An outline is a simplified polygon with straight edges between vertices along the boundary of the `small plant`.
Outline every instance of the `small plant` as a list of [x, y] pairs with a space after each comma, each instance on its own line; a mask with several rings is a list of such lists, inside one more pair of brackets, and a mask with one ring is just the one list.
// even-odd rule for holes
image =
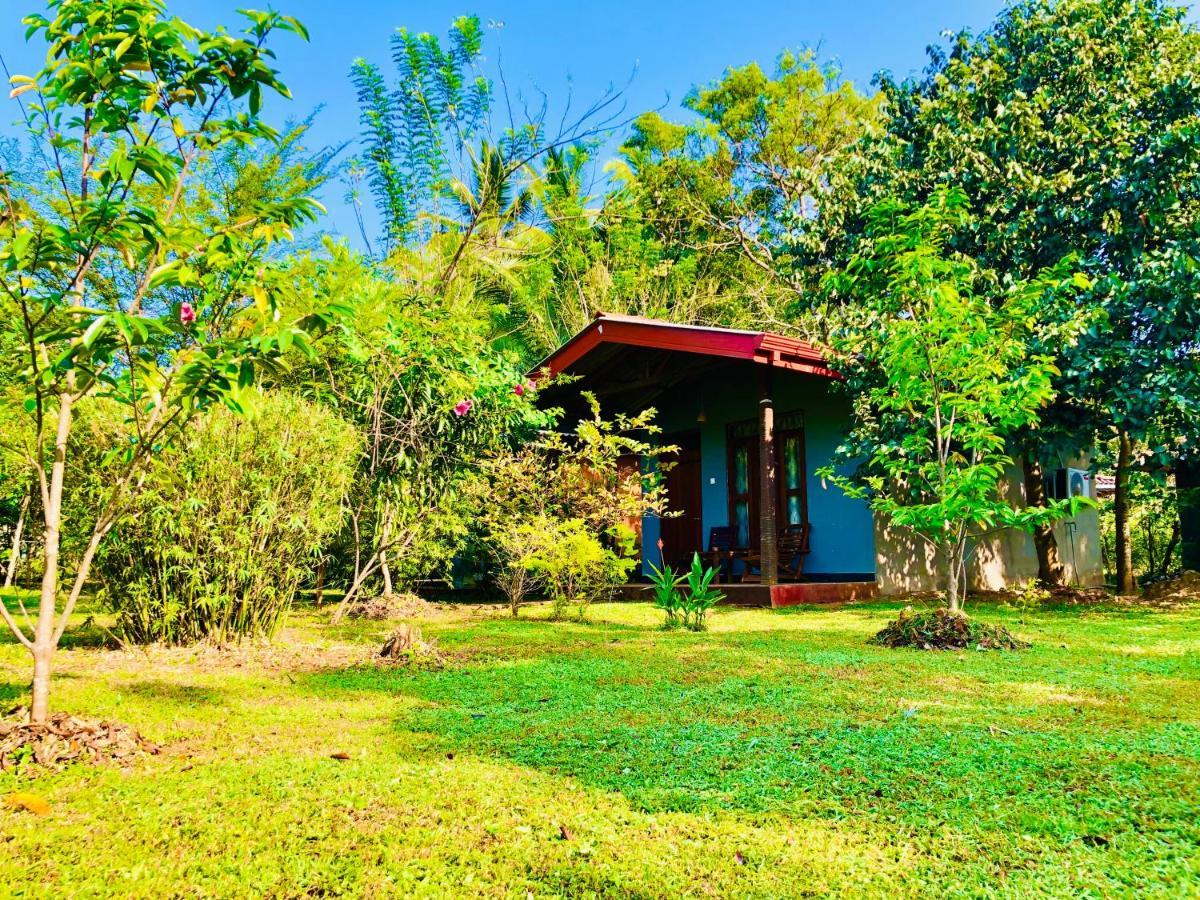
[[706, 618], [709, 610], [723, 599], [726, 595], [710, 586], [717, 572], [715, 568], [703, 566], [698, 553], [695, 553], [686, 580], [688, 590], [683, 602], [684, 610], [684, 626], [693, 631], [702, 631], [706, 629]]
[[576, 518], [558, 522], [548, 519], [539, 544], [530, 555], [529, 569], [538, 582], [545, 585], [552, 604], [551, 618], [555, 620], [565, 619], [568, 610], [574, 605], [577, 621], [584, 622], [591, 603], [606, 596], [626, 578], [634, 563], [628, 554], [627, 541], [614, 534], [610, 536], [619, 550], [607, 548], [582, 519]]
[[685, 598], [679, 587], [688, 579], [686, 574], [676, 574], [673, 568], [665, 563], [661, 569], [650, 563], [652, 574], [650, 578], [654, 593], [654, 602], [656, 607], [664, 611], [665, 619], [663, 627], [667, 630], [674, 630], [685, 623]]
[[1052, 599], [1053, 595], [1036, 578], [1031, 578], [1017, 584], [1011, 591], [1006, 604], [1022, 612], [1032, 612], [1042, 607]]

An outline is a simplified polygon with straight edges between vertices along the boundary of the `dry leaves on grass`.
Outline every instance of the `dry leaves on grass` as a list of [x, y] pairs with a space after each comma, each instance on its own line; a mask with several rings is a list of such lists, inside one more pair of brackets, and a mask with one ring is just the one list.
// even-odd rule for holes
[[0, 770], [9, 771], [19, 769], [25, 774], [35, 774], [39, 771], [57, 771], [74, 762], [130, 764], [140, 756], [160, 753], [160, 748], [131, 728], [122, 724], [81, 719], [65, 713], [53, 713], [45, 725], [28, 724], [24, 710], [18, 710], [15, 719], [0, 721]]
[[26, 811], [39, 816], [49, 815], [51, 809], [50, 804], [43, 798], [35, 794], [24, 792], [14, 792], [4, 796], [4, 805], [12, 809]]
[[349, 618], [356, 619], [383, 621], [398, 619], [418, 619], [431, 618], [439, 614], [440, 609], [416, 594], [406, 593], [385, 597], [372, 598], [353, 604], [346, 613]]
[[372, 659], [371, 647], [354, 643], [318, 643], [289, 640], [285, 637], [273, 643], [246, 642], [241, 644], [218, 645], [207, 643], [186, 647], [155, 645], [103, 652], [94, 658], [91, 666], [97, 670], [133, 670], [141, 673], [176, 670], [195, 672], [218, 673], [234, 669], [268, 672], [313, 672], [365, 664]]
[[897, 619], [887, 625], [871, 639], [872, 643], [891, 648], [909, 647], [927, 650], [961, 650], [1020, 649], [1027, 648], [1029, 644], [1016, 638], [1001, 626], [982, 623], [946, 609], [918, 612], [907, 606]]
[[419, 628], [403, 623], [391, 635], [380, 650], [380, 658], [421, 667], [425, 666], [439, 668], [446, 661], [436, 646], [436, 642], [423, 639]]
[[1157, 606], [1169, 608], [1186, 606], [1200, 600], [1200, 572], [1186, 570], [1176, 577], [1148, 585], [1143, 592], [1145, 601]]

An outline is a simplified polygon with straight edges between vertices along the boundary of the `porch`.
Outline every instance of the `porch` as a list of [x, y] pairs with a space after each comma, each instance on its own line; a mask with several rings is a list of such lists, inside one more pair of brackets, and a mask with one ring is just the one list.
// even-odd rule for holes
[[[864, 581], [806, 581], [769, 585], [758, 583], [742, 583], [722, 584], [718, 587], [725, 596], [723, 605], [754, 608], [775, 608], [806, 605], [826, 605], [839, 606], [843, 604], [874, 599], [879, 595], [878, 586], [874, 580]], [[643, 583], [630, 583], [621, 587], [617, 594], [619, 599], [629, 601], [646, 601], [651, 599], [650, 585]]]
[[[672, 517], [646, 516], [641, 523], [642, 579], [663, 563], [686, 569], [695, 554], [723, 566], [721, 590], [738, 605], [769, 606], [844, 602], [875, 595], [874, 523], [867, 506], [823, 485], [813, 473], [831, 460], [850, 416], [848, 401], [831, 387], [836, 380], [815, 349], [804, 342], [766, 333], [682, 325], [632, 317], [601, 316], [543, 363], [539, 370], [572, 375], [574, 382], [550, 386], [542, 392], [542, 403], [563, 407], [569, 417], [584, 414], [580, 391], [595, 394], [606, 415], [655, 407], [663, 444], [677, 447], [664, 474]], [[623, 595], [636, 596], [640, 587], [631, 584]]]

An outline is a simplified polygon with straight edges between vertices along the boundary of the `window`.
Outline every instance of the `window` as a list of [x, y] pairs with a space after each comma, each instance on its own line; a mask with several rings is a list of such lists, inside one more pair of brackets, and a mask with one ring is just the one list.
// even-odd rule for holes
[[[735, 530], [735, 540], [737, 548], [756, 548], [759, 541], [759, 425], [756, 419], [731, 424], [728, 428], [729, 523]], [[780, 529], [807, 522], [806, 472], [803, 412], [796, 411], [777, 416], [775, 436], [777, 491], [777, 522]]]
[[732, 456], [733, 461], [732, 466], [731, 490], [733, 519], [737, 547], [744, 548], [749, 547], [752, 533], [751, 518], [751, 510], [754, 487], [751, 477], [751, 447], [748, 441], [742, 441], [734, 446]]
[[783, 527], [802, 524], [807, 520], [806, 499], [806, 480], [803, 430], [789, 430], [778, 435], [777, 442], [780, 459], [780, 523]]

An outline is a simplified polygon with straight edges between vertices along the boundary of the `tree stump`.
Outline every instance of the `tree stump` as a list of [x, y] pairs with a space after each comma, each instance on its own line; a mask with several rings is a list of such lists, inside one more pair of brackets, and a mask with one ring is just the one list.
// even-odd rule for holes
[[420, 629], [407, 624], [401, 624], [385, 642], [379, 654], [383, 657], [395, 659], [415, 651], [421, 651], [426, 646], [421, 638]]

